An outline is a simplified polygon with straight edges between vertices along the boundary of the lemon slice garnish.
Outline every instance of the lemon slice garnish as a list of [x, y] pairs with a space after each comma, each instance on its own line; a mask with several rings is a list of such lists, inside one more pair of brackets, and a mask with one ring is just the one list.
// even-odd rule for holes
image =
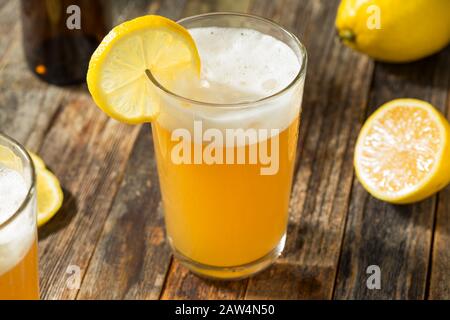
[[153, 121], [159, 110], [159, 103], [156, 88], [148, 78], [145, 71], [149, 69], [151, 73], [159, 82], [168, 83], [184, 72], [200, 73], [200, 59], [194, 42], [187, 30], [173, 21], [163, 17], [154, 15], [147, 15], [123, 23], [113, 28], [103, 40], [92, 56], [90, 62], [87, 77], [88, 88], [96, 104], [108, 115], [120, 121], [133, 124]]
[[28, 151], [29, 154], [31, 158], [36, 169], [36, 170], [41, 169], [45, 169], [46, 167], [44, 161], [38, 156], [34, 153], [30, 151]]
[[37, 219], [38, 227], [42, 226], [50, 220], [58, 211], [61, 207], [63, 202], [63, 192], [59, 182], [55, 175], [50, 172], [46, 167], [44, 161], [40, 157], [33, 153], [29, 152], [35, 167], [37, 184], [37, 210], [38, 208]]
[[447, 185], [450, 181], [450, 126], [448, 122], [433, 106], [426, 102], [414, 99], [397, 99], [383, 105], [366, 121], [359, 135], [355, 150], [354, 164], [357, 177], [366, 190], [375, 197], [388, 202], [401, 204], [419, 201], [435, 193]]

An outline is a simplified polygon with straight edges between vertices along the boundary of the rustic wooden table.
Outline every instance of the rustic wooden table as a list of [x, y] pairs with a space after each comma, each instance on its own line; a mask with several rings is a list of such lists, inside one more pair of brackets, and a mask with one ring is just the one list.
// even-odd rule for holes
[[[415, 97], [429, 101], [445, 113], [450, 114], [450, 49], [414, 64], [392, 65], [378, 63], [341, 45], [336, 39], [333, 25], [338, 1], [322, 0], [213, 0], [205, 0], [115, 1], [116, 22], [152, 11], [173, 19], [209, 11], [236, 11], [249, 12], [273, 19], [298, 35], [308, 49], [309, 62], [303, 107], [303, 116], [298, 155], [300, 160], [296, 167], [286, 250], [276, 264], [251, 279], [234, 282], [219, 282], [203, 280], [193, 275], [173, 259], [165, 239], [157, 175], [149, 126], [128, 126], [109, 119], [94, 106], [85, 86], [64, 88], [50, 86], [38, 80], [29, 72], [23, 57], [18, 1], [0, 0], [0, 129], [40, 154], [60, 179], [65, 191], [65, 202], [59, 214], [39, 231], [41, 297], [45, 299], [181, 299], [279, 299], [450, 299], [450, 187], [421, 203], [405, 206], [394, 206], [378, 201], [367, 194], [355, 178], [352, 165], [354, 143], [364, 119], [385, 101], [400, 97]], [[366, 286], [368, 265], [378, 265], [381, 269], [381, 290], [369, 290]]]

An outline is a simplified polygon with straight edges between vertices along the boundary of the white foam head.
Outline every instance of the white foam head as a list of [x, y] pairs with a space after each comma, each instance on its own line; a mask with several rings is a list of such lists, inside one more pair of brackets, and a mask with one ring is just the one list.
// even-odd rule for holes
[[[15, 219], [0, 229], [0, 275], [8, 271], [18, 263], [28, 251], [34, 239], [35, 233], [35, 223], [33, 219], [35, 214], [34, 203], [30, 203]], [[6, 222], [20, 207], [27, 196], [28, 190], [25, 180], [19, 172], [3, 166], [0, 163], [0, 225]]]
[[189, 29], [198, 49], [202, 65], [200, 86], [199, 90], [192, 90], [193, 88], [185, 84], [179, 87], [180, 93], [195, 100], [213, 103], [237, 103], [257, 100], [274, 94], [286, 87], [293, 81], [300, 69], [300, 63], [295, 53], [289, 46], [273, 37], [251, 29], [209, 27], [207, 28], [197, 28]]
[[18, 172], [8, 168], [4, 167], [0, 167], [0, 224], [7, 220], [13, 213], [15, 213], [22, 203], [26, 196], [27, 192], [26, 184], [24, 179]]
[[[198, 48], [202, 66], [200, 79], [187, 78], [181, 77], [172, 84], [171, 90], [180, 95], [196, 101], [218, 104], [231, 104], [253, 102], [274, 95], [290, 85], [299, 73], [302, 63], [294, 51], [285, 43], [271, 36], [252, 29], [238, 28], [207, 27], [188, 29]], [[260, 103], [252, 107], [239, 109], [206, 107], [194, 104], [183, 103], [163, 94], [161, 104], [161, 112], [158, 122], [170, 130], [177, 128], [190, 128], [192, 119], [202, 120], [205, 128], [214, 128], [222, 130], [228, 128], [276, 128], [281, 130], [289, 126], [299, 114], [303, 87], [302, 82], [281, 95]]]

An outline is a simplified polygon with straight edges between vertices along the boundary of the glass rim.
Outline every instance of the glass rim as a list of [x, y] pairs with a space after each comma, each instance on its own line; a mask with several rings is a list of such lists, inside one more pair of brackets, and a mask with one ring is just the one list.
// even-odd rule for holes
[[[300, 52], [300, 59], [301, 65], [299, 70], [294, 79], [289, 84], [273, 94], [254, 100], [235, 103], [213, 103], [197, 100], [183, 96], [172, 91], [165, 87], [153, 76], [148, 76], [149, 80], [159, 89], [173, 98], [183, 102], [197, 105], [207, 107], [230, 109], [238, 109], [252, 107], [261, 103], [272, 100], [282, 95], [289, 90], [304, 78], [306, 71], [307, 57], [307, 53], [306, 49], [295, 34], [287, 30], [279, 24], [269, 19], [256, 15], [244, 13], [232, 12], [222, 11], [224, 12], [214, 12], [195, 15], [183, 18], [177, 21], [177, 23], [182, 23], [188, 21], [196, 20], [214, 16], [233, 16], [253, 19], [271, 25], [279, 30], [291, 39], [292, 39], [297, 46]], [[297, 52], [295, 56], [299, 56]]]
[[7, 142], [12, 145], [19, 150], [20, 153], [26, 161], [26, 164], [30, 167], [31, 171], [31, 178], [27, 193], [17, 210], [8, 218], [4, 222], [0, 223], [0, 231], [14, 221], [24, 210], [30, 202], [35, 194], [36, 182], [36, 178], [35, 167], [30, 155], [27, 151], [24, 146], [14, 139], [1, 132], [0, 133], [0, 141], [3, 140]]

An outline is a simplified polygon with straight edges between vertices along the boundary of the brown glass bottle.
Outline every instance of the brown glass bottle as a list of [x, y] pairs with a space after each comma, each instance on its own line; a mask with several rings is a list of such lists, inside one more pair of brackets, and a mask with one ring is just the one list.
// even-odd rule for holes
[[21, 0], [22, 10], [22, 18], [23, 40], [25, 55], [30, 68], [34, 73], [47, 82], [59, 85], [77, 84], [85, 81], [88, 64], [91, 55], [107, 32], [105, 17], [104, 6], [100, 0]]

